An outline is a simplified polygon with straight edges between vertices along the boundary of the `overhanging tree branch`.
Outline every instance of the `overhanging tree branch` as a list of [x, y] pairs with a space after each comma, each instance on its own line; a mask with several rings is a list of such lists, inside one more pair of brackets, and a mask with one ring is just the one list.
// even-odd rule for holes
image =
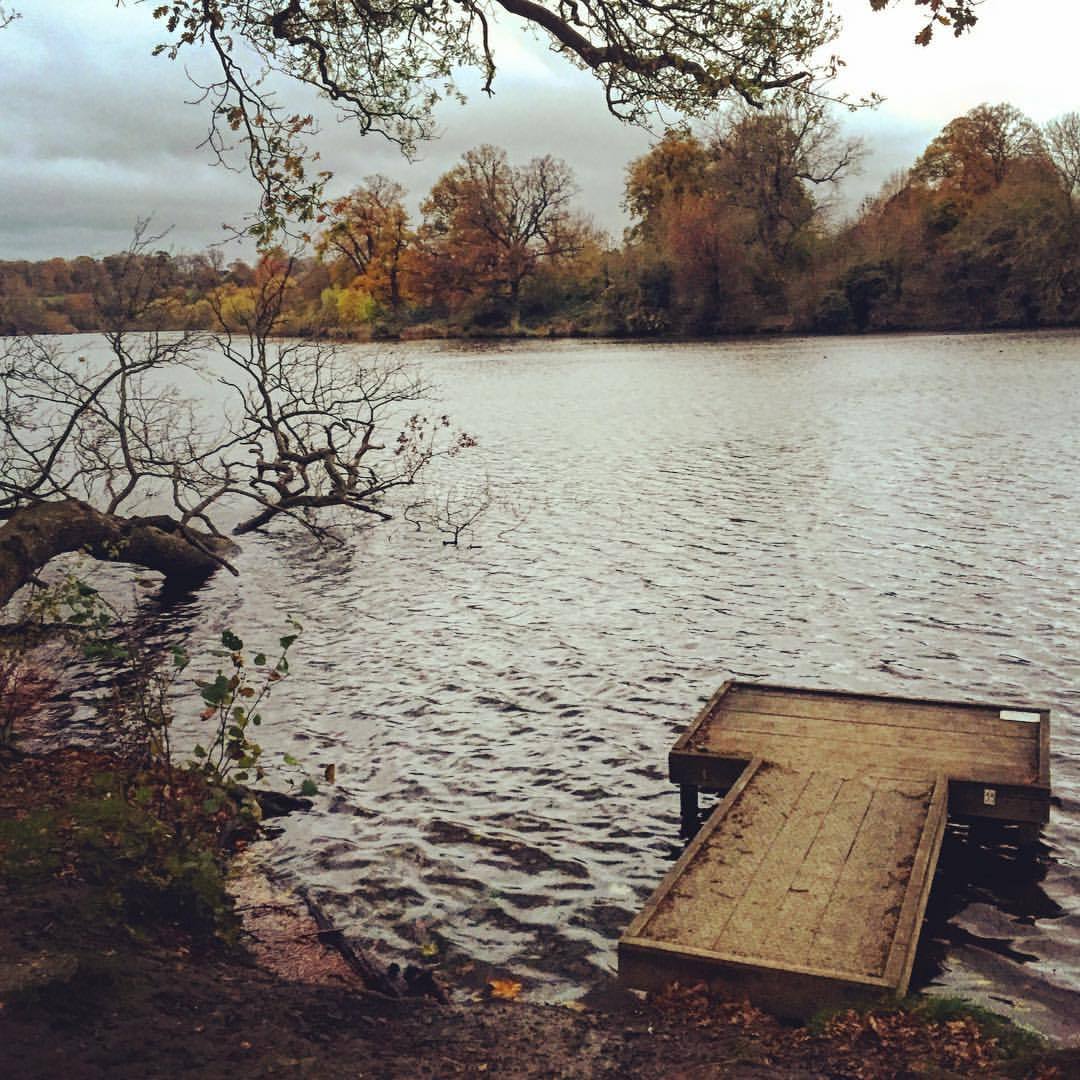
[[217, 57], [223, 78], [205, 90], [212, 112], [210, 146], [220, 158], [226, 155], [230, 130], [246, 147], [248, 166], [262, 187], [263, 203], [256, 230], [264, 239], [290, 218], [303, 222], [316, 217], [327, 175], [307, 173], [310, 117], [286, 116], [273, 92], [275, 75], [314, 86], [364, 132], [379, 132], [409, 151], [434, 132], [432, 109], [444, 96], [455, 96], [454, 77], [463, 68], [482, 68], [485, 91], [492, 91], [496, 68], [491, 26], [498, 19], [519, 21], [548, 37], [554, 50], [598, 76], [610, 111], [631, 122], [645, 121], [659, 105], [693, 116], [704, 116], [727, 94], [757, 105], [770, 93], [810, 86], [812, 79], [833, 72], [836, 64], [821, 51], [836, 35], [839, 25], [824, 0], [446, 0], [439, 4], [417, 4], [410, 0], [387, 0], [377, 5], [361, 0], [178, 0], [155, 9], [172, 36], [160, 49], [175, 57], [182, 49], [205, 44]]
[[61, 554], [80, 551], [104, 560], [128, 562], [161, 572], [169, 579], [194, 584], [206, 579], [222, 565], [233, 546], [212, 536], [198, 536], [191, 530], [181, 530], [175, 521], [167, 518], [125, 518], [102, 512], [80, 500], [64, 499], [59, 501], [41, 502], [20, 508], [0, 528], [0, 608], [50, 560]]
[[[139, 250], [116, 265], [116, 289], [138, 288], [140, 303], [117, 295], [117, 322], [104, 334], [107, 350], [103, 359], [69, 355], [52, 340], [8, 339], [0, 345], [0, 570], [0, 606], [54, 555], [81, 549], [100, 559], [136, 563], [185, 582], [200, 580], [228, 562], [232, 547], [217, 522], [231, 519], [239, 535], [265, 526], [280, 517], [296, 521], [322, 539], [330, 535], [322, 516], [328, 509], [385, 520], [392, 515], [383, 503], [394, 489], [411, 485], [435, 458], [455, 455], [474, 443], [468, 435], [452, 431], [447, 416], [429, 418], [415, 410], [425, 389], [404, 366], [370, 358], [361, 364], [355, 355], [330, 345], [273, 339], [292, 283], [293, 261], [285, 256], [264, 257], [255, 285], [243, 296], [215, 294], [211, 301], [222, 328], [218, 335], [133, 333], [123, 323], [133, 310], [152, 313], [154, 298], [138, 268]], [[212, 411], [181, 395], [170, 383], [180, 373], [201, 379], [214, 403]]]

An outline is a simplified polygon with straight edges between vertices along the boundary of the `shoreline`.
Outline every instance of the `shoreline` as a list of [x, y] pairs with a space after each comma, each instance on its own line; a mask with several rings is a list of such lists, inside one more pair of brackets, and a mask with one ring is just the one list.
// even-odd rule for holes
[[[783, 327], [771, 326], [713, 335], [664, 333], [650, 334], [618, 334], [580, 329], [560, 330], [544, 325], [516, 330], [510, 328], [453, 332], [425, 324], [386, 334], [348, 334], [323, 331], [273, 334], [267, 340], [311, 341], [332, 344], [404, 344], [435, 341], [459, 343], [514, 342], [558, 342], [654, 344], [717, 344], [764, 340], [807, 339], [859, 340], [908, 336], [964, 336], [1022, 334], [1059, 334], [1080, 333], [1080, 323], [1049, 323], [1034, 325], [1012, 324], [982, 327], [956, 325], [871, 327], [843, 332], [816, 330], [810, 327]], [[178, 326], [165, 327], [149, 326], [129, 331], [135, 335], [147, 333], [206, 334], [224, 333], [219, 329]], [[31, 334], [7, 334], [0, 337], [14, 340], [21, 337], [65, 338], [95, 336], [105, 333], [104, 328]]]

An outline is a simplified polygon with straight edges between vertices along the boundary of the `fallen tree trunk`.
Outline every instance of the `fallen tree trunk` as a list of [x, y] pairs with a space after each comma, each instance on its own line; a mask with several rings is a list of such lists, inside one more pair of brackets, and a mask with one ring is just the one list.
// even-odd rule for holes
[[134, 564], [163, 574], [170, 582], [198, 584], [213, 574], [235, 548], [229, 541], [207, 534], [182, 529], [178, 521], [168, 517], [124, 517], [104, 513], [81, 501], [70, 499], [20, 507], [0, 528], [0, 609], [55, 556], [71, 551], [84, 551], [101, 560]]

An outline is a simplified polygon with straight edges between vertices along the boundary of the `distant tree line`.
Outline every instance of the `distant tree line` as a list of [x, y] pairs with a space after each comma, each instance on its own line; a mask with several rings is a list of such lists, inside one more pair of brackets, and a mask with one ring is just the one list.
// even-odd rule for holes
[[1037, 327], [1080, 324], [1080, 114], [1070, 113], [1040, 128], [1009, 104], [981, 105], [947, 124], [910, 168], [895, 175], [847, 221], [836, 225], [829, 215], [837, 184], [857, 166], [862, 148], [843, 138], [820, 104], [807, 100], [726, 111], [708, 130], [671, 130], [627, 169], [625, 204], [635, 222], [617, 247], [573, 207], [577, 187], [568, 165], [550, 156], [513, 166], [499, 147], [478, 146], [438, 180], [421, 205], [421, 220], [411, 221], [401, 185], [383, 176], [371, 176], [320, 212], [305, 252], [267, 251], [254, 266], [240, 259], [227, 264], [219, 248], [196, 256], [147, 251], [94, 258], [0, 262], [0, 334], [91, 332], [109, 324], [113, 304], [134, 266], [154, 295], [140, 307], [139, 324], [146, 329], [245, 328], [262, 286], [291, 262], [278, 328], [287, 335], [365, 337], [528, 332], [635, 336], [661, 334], [706, 335], [788, 330], [837, 333], [900, 329]]

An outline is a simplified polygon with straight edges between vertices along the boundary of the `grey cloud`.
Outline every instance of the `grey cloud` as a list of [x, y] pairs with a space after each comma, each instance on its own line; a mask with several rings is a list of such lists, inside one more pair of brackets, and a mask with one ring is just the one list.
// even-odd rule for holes
[[205, 135], [205, 114], [183, 104], [194, 92], [181, 67], [149, 54], [158, 34], [145, 6], [120, 10], [101, 0], [77, 4], [41, 0], [0, 37], [0, 99], [6, 104], [0, 131], [0, 258], [42, 258], [55, 255], [100, 254], [121, 249], [129, 243], [135, 219], [153, 215], [157, 226], [177, 225], [171, 240], [176, 249], [199, 248], [219, 238], [222, 220], [239, 221], [252, 198], [248, 182], [223, 170], [207, 168], [207, 157], [195, 149]]

